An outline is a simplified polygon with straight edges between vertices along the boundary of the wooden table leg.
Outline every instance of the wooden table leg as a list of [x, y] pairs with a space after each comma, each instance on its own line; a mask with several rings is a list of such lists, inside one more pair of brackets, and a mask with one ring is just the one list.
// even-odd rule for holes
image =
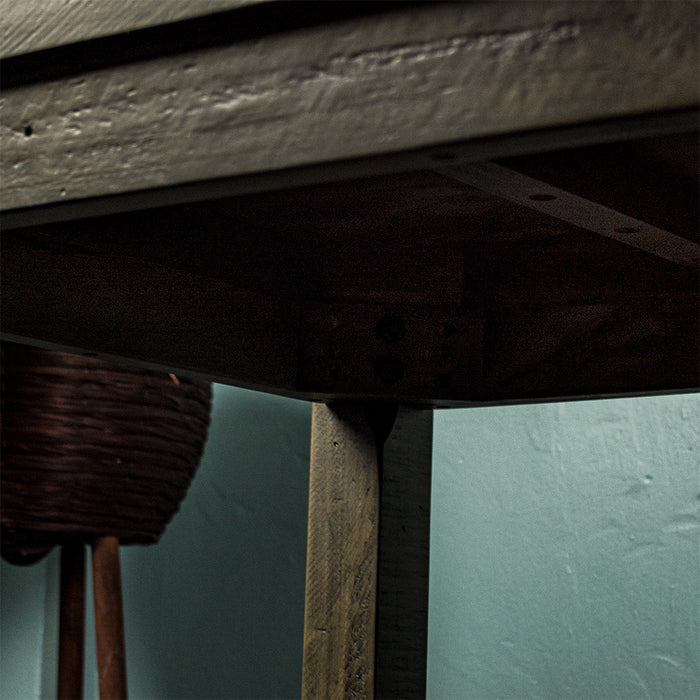
[[127, 696], [126, 666], [118, 538], [109, 536], [96, 539], [92, 546], [92, 563], [95, 613], [96, 648], [97, 656], [99, 695], [101, 700], [124, 700]]
[[399, 410], [393, 429], [384, 445], [382, 469], [376, 644], [375, 694], [378, 700], [399, 698], [403, 700], [424, 699], [426, 693], [431, 480], [433, 419], [433, 409], [415, 409], [401, 406]]
[[359, 403], [313, 406], [312, 427], [302, 697], [308, 699], [424, 697], [427, 626], [427, 589], [432, 412], [400, 408], [394, 429], [383, 450], [382, 446], [396, 409]]
[[57, 700], [74, 700], [82, 698], [83, 686], [85, 595], [85, 549], [82, 543], [64, 545], [61, 549], [60, 574], [60, 610]]

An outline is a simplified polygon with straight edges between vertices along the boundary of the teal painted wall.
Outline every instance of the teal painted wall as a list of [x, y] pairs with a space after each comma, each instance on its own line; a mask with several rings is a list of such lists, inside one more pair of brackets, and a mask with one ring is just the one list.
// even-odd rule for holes
[[[129, 690], [131, 698], [281, 698], [298, 696], [302, 651], [310, 411], [306, 403], [216, 385], [209, 437], [198, 473], [181, 508], [157, 546], [122, 548], [121, 556]], [[56, 667], [51, 654], [56, 654], [58, 558], [53, 552], [49, 560], [25, 569], [2, 563], [0, 586], [0, 698], [6, 700], [55, 696]], [[85, 698], [97, 698], [91, 597], [88, 601]]]
[[481, 409], [436, 413], [431, 544], [431, 591], [428, 665], [430, 696], [434, 698], [668, 699], [689, 700], [700, 697], [700, 472], [699, 452], [700, 401], [697, 395]]
[[[700, 423], [700, 395], [436, 412], [435, 429], [428, 686], [430, 698], [601, 698], [697, 698], [700, 685], [700, 472], [697, 428]], [[296, 698], [300, 680], [310, 408], [304, 403], [216, 386], [210, 436], [200, 470], [180, 511], [157, 547], [123, 549], [122, 562], [130, 693], [132, 698]], [[0, 583], [0, 699], [51, 697], [55, 694], [58, 564], [54, 554], [39, 565], [24, 569], [2, 563]], [[86, 672], [86, 698], [97, 697], [90, 615]]]

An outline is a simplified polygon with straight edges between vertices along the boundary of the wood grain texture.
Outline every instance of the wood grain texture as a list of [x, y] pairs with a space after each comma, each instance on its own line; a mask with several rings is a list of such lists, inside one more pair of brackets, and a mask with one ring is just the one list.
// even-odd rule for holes
[[578, 196], [494, 163], [484, 163], [441, 169], [443, 174], [482, 190], [487, 191], [575, 225], [687, 267], [696, 267], [700, 261], [700, 244], [688, 239]]
[[[59, 244], [49, 238], [7, 236], [3, 241], [3, 334], [9, 339], [14, 333], [24, 338], [34, 338], [45, 346], [97, 353], [106, 358], [128, 357], [155, 368], [173, 368], [222, 379], [232, 370], [229, 381], [258, 388], [293, 388], [296, 379], [298, 313], [295, 300], [279, 299], [218, 277], [213, 269], [204, 271], [189, 263], [182, 267], [144, 252], [144, 257], [129, 254], [127, 245], [119, 256], [114, 248], [93, 248], [88, 241]], [[106, 243], [110, 232], [97, 228], [94, 233]]]
[[81, 543], [63, 545], [61, 549], [60, 570], [60, 610], [57, 696], [58, 700], [74, 700], [82, 697], [84, 666], [85, 609], [85, 546]]
[[314, 403], [312, 415], [311, 455], [302, 690], [302, 698], [309, 699], [372, 698], [374, 685], [375, 625], [380, 494], [378, 456], [376, 438], [364, 407], [360, 402], [329, 406]]
[[158, 0], [123, 0], [117, 4], [87, 0], [24, 0], [18, 3], [11, 0], [0, 0], [0, 14], [2, 21], [0, 32], [0, 58], [43, 49], [93, 38], [142, 28], [251, 4], [262, 0], [169, 0], [165, 2]]
[[[92, 353], [253, 388], [314, 400], [365, 398], [440, 405], [689, 390], [700, 386], [697, 271], [433, 172], [413, 172], [4, 231], [2, 251], [3, 338]], [[697, 236], [698, 219], [692, 215], [697, 189], [690, 178], [669, 214], [664, 193], [680, 181], [671, 174], [656, 201], [651, 220], [689, 241]], [[616, 185], [620, 200], [633, 197], [638, 181], [630, 177]], [[654, 147], [654, 139], [643, 141], [644, 150]]]
[[638, 388], [630, 394], [649, 394], [698, 389], [700, 385], [700, 339], [698, 294], [692, 293], [672, 296], [640, 296], [620, 304], [603, 302], [552, 306], [547, 309], [529, 305], [504, 309], [491, 316], [484, 332], [484, 372], [478, 394], [485, 400], [499, 401], [505, 398], [529, 395], [530, 400], [547, 399], [555, 386], [562, 390], [560, 398], [616, 396], [624, 394], [623, 386]]
[[[328, 397], [412, 400], [408, 396], [423, 394], [429, 385], [433, 398], [448, 397], [458, 385], [465, 395], [473, 393], [479, 385], [481, 374], [484, 318], [479, 310], [465, 309], [458, 306], [343, 303], [307, 303], [303, 310], [302, 338], [299, 386], [313, 395]], [[397, 326], [397, 332], [385, 331], [387, 327]]]
[[355, 19], [206, 50], [91, 72], [77, 77], [7, 90], [2, 99], [0, 134], [3, 144], [0, 192], [4, 209], [96, 196], [362, 157], [495, 135], [642, 113], [691, 107], [698, 105], [698, 16], [694, 2], [597, 2], [461, 3], [405, 7], [377, 17]]
[[[564, 149], [576, 149], [584, 153], [593, 145], [606, 149], [612, 144], [662, 135], [674, 137], [697, 129], [699, 111], [693, 108], [650, 114], [638, 114], [601, 121], [562, 125], [529, 131], [498, 134], [453, 143], [442, 147], [426, 146], [379, 155], [341, 160], [222, 178], [187, 182], [174, 185], [83, 199], [63, 199], [59, 202], [2, 211], [3, 230], [131, 212], [261, 193], [280, 193], [290, 189], [353, 181], [374, 176], [388, 176], [435, 169], [436, 165], [483, 162], [494, 159], [526, 158], [530, 162], [540, 162], [543, 156], [551, 152], [560, 157]], [[625, 177], [616, 180], [636, 181], [640, 172], [648, 172], [641, 163], [642, 170], [627, 167]], [[579, 192], [578, 182], [567, 187], [568, 191]], [[616, 186], [602, 189], [604, 194], [617, 190]], [[697, 221], [700, 217], [690, 217], [685, 213], [686, 221]], [[618, 209], [615, 199], [607, 204]], [[640, 207], [632, 206], [630, 211], [634, 214]], [[637, 205], [646, 200], [634, 199]], [[692, 147], [684, 153], [694, 153]], [[610, 171], [607, 180], [615, 176]], [[657, 176], [654, 188], [661, 180]], [[587, 169], [595, 166], [589, 162]], [[620, 168], [618, 162], [612, 169]]]
[[422, 410], [401, 406], [390, 434], [383, 447], [382, 465], [376, 636], [375, 698], [404, 700], [425, 698], [426, 688], [431, 480], [433, 414], [431, 410]]
[[95, 638], [98, 672], [98, 683], [100, 700], [125, 700], [127, 696], [127, 684], [125, 642], [118, 538], [111, 536], [96, 538], [92, 545], [92, 566], [95, 616]]
[[499, 164], [523, 174], [643, 221], [698, 243], [700, 239], [700, 199], [698, 195], [700, 164], [700, 119], [696, 118], [687, 131], [674, 134], [608, 144], [603, 143], [542, 153], [532, 156], [520, 156], [501, 160]]

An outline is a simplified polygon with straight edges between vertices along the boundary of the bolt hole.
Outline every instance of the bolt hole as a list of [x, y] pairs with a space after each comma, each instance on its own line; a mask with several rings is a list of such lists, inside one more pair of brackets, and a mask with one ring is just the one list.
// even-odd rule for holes
[[27, 137], [31, 137], [34, 133], [33, 129], [31, 125], [26, 125], [23, 130], [24, 136]]
[[529, 199], [536, 201], [552, 201], [557, 199], [557, 197], [553, 195], [544, 193], [537, 193], [529, 195]]
[[640, 229], [636, 227], [627, 227], [621, 226], [623, 227], [617, 227], [613, 230], [618, 233], [626, 234], [639, 233]]

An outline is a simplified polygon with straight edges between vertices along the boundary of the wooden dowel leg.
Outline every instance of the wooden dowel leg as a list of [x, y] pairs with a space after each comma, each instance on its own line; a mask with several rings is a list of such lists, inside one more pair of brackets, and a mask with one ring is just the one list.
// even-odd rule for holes
[[95, 623], [99, 694], [101, 700], [124, 700], [127, 696], [126, 666], [119, 553], [119, 543], [117, 538], [111, 536], [96, 539], [92, 546], [92, 563], [95, 613]]
[[81, 544], [67, 544], [61, 548], [60, 575], [60, 610], [57, 700], [74, 700], [82, 698], [84, 653], [85, 589], [85, 547]]
[[376, 439], [364, 407], [357, 402], [331, 406], [314, 404], [312, 414], [312, 428], [306, 582], [306, 599], [302, 683], [302, 698], [309, 700], [336, 700], [340, 698], [372, 698], [374, 685], [375, 622], [379, 502], [379, 481]]

